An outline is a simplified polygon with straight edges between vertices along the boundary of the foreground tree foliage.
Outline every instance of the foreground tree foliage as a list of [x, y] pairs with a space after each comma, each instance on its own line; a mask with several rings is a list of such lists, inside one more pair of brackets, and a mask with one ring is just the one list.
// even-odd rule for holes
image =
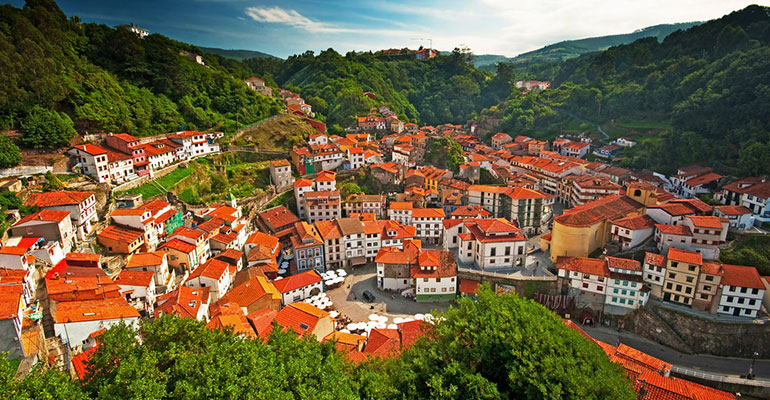
[[0, 137], [0, 168], [9, 168], [18, 165], [21, 160], [21, 156], [19, 148], [13, 142], [9, 137], [4, 135]]
[[531, 301], [521, 299], [514, 295], [496, 296], [486, 286], [475, 301], [464, 299], [412, 347], [395, 359], [375, 359], [357, 366], [346, 362], [331, 343], [321, 343], [275, 329], [265, 343], [245, 339], [227, 332], [209, 330], [196, 321], [166, 316], [152, 322], [141, 322], [139, 337], [126, 326], [114, 326], [99, 337], [100, 344], [91, 361], [84, 382], [70, 381], [63, 372], [39, 369], [21, 380], [12, 379], [13, 373], [7, 361], [0, 359], [0, 396], [10, 399], [92, 398], [97, 399], [483, 399], [633, 399], [634, 395], [622, 369], [609, 361], [600, 348], [563, 324], [558, 317]]

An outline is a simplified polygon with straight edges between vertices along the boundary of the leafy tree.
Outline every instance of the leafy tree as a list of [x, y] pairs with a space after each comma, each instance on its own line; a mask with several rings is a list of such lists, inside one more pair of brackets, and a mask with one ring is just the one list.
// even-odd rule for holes
[[350, 182], [345, 184], [340, 187], [341, 197], [346, 199], [348, 195], [356, 193], [363, 193], [365, 189], [362, 189], [362, 187], [355, 183]]
[[77, 400], [89, 398], [77, 382], [71, 380], [67, 374], [58, 370], [42, 367], [40, 362], [29, 374], [20, 379], [15, 378], [16, 368], [0, 353], [0, 396], [7, 400], [46, 399], [70, 399]]
[[61, 114], [57, 111], [45, 109], [39, 106], [35, 106], [30, 111], [21, 124], [23, 135], [21, 140], [24, 145], [37, 149], [42, 148], [53, 148], [63, 146], [67, 146], [72, 138], [76, 133], [71, 119], [65, 114]]
[[21, 160], [21, 155], [19, 149], [8, 136], [2, 135], [4, 136], [0, 136], [0, 168], [8, 168], [13, 167], [19, 164]]
[[561, 322], [559, 317], [532, 301], [523, 299], [513, 294], [497, 296], [485, 285], [475, 300], [461, 299], [457, 308], [451, 308], [430, 333], [432, 339], [419, 341], [388, 368], [389, 376], [396, 393], [392, 398], [495, 399], [511, 398], [530, 399], [636, 399], [635, 395], [621, 367], [610, 362], [600, 348]]
[[46, 180], [43, 185], [43, 190], [47, 192], [48, 191], [55, 191], [64, 189], [66, 186], [57, 176], [50, 171], [48, 171], [45, 175]]

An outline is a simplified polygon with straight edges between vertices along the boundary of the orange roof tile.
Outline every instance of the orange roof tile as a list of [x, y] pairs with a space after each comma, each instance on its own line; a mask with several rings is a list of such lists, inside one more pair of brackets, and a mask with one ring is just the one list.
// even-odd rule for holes
[[166, 259], [166, 253], [159, 251], [154, 252], [138, 253], [137, 254], [129, 255], [127, 261], [126, 268], [135, 268], [151, 266], [158, 266], [162, 264], [165, 257]]
[[283, 279], [274, 281], [273, 283], [280, 293], [287, 293], [297, 289], [317, 283], [322, 281], [321, 276], [314, 270], [310, 270], [284, 278]]
[[218, 280], [227, 272], [229, 271], [229, 264], [223, 261], [216, 259], [209, 259], [203, 264], [197, 267], [189, 276], [188, 281], [200, 277], [205, 277], [213, 279]]
[[153, 281], [154, 275], [154, 271], [138, 271], [125, 269], [121, 271], [115, 279], [115, 283], [119, 285], [136, 286], [149, 287]]
[[31, 193], [25, 201], [25, 205], [30, 206], [37, 206], [41, 208], [68, 205], [78, 205], [93, 195], [93, 192], [63, 191], [57, 191], [53, 192]]
[[15, 227], [24, 224], [28, 222], [37, 220], [37, 221], [60, 222], [66, 218], [70, 218], [70, 212], [66, 211], [55, 210], [51, 210], [45, 209], [22, 218], [13, 225]]
[[666, 263], [666, 259], [665, 256], [656, 253], [646, 252], [645, 255], [645, 260], [644, 262], [649, 265], [652, 265], [661, 267], [665, 267]]
[[635, 260], [615, 257], [606, 256], [609, 268], [621, 269], [635, 271], [642, 271], [642, 267], [640, 262]]
[[555, 217], [555, 222], [561, 224], [569, 226], [590, 226], [601, 221], [618, 219], [627, 216], [631, 213], [639, 211], [644, 207], [632, 199], [625, 196], [614, 195], [610, 195], [600, 199], [573, 208], [565, 211], [561, 216]]
[[137, 310], [121, 297], [97, 300], [75, 301], [58, 302], [54, 314], [55, 323], [65, 323], [91, 321], [132, 318], [139, 318], [139, 314]]
[[176, 250], [187, 254], [191, 253], [196, 250], [196, 246], [191, 244], [187, 243], [175, 238], [163, 244], [159, 247], [160, 249], [167, 248]]
[[558, 257], [556, 268], [598, 276], [609, 276], [610, 272], [606, 260], [581, 257]]
[[613, 224], [627, 229], [632, 230], [652, 229], [655, 225], [655, 222], [649, 215], [645, 214], [644, 215], [632, 216], [627, 217], [616, 220], [612, 222]]
[[300, 303], [292, 303], [280, 310], [275, 317], [276, 322], [281, 326], [285, 328], [290, 329], [300, 335], [309, 334], [313, 332], [319, 320], [323, 318], [329, 317], [329, 313], [307, 303], [298, 302]]
[[[722, 229], [723, 227], [722, 223], [723, 219], [713, 216], [686, 216], [692, 223], [694, 227], [703, 228], [718, 229]], [[723, 222], [727, 222], [726, 220]]]
[[379, 356], [388, 357], [400, 352], [400, 336], [398, 330], [392, 329], [372, 329], [369, 334], [363, 353], [372, 356]]
[[757, 271], [754, 267], [742, 266], [726, 264], [722, 264], [723, 274], [721, 281], [721, 285], [726, 285], [738, 287], [743, 287], [764, 290], [765, 287]]
[[692, 233], [688, 226], [681, 225], [655, 224], [656, 229], [662, 233], [667, 234], [685, 236], [692, 236]]
[[724, 215], [736, 216], [750, 214], [753, 212], [751, 210], [743, 206], [716, 206], [714, 208]]
[[689, 264], [702, 265], [703, 262], [701, 253], [682, 250], [674, 248], [669, 248], [667, 256], [667, 259], [677, 261], [689, 263]]

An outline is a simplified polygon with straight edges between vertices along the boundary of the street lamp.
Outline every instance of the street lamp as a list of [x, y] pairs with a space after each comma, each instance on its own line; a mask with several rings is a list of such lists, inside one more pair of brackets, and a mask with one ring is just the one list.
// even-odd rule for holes
[[753, 369], [755, 362], [756, 359], [759, 355], [758, 351], [753, 353], [752, 363], [751, 363], [747, 377], [747, 379], [752, 379], [754, 378]]

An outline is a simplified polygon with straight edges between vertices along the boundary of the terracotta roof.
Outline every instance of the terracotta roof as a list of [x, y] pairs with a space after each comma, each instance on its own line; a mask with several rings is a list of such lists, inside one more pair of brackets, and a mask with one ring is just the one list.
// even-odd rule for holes
[[645, 214], [644, 215], [632, 216], [627, 217], [616, 220], [612, 222], [615, 225], [631, 230], [651, 229], [655, 227], [655, 222], [649, 215]]
[[0, 320], [4, 320], [16, 318], [18, 316], [19, 308], [24, 289], [22, 285], [11, 285], [9, 286], [3, 286], [3, 290], [0, 290]]
[[139, 314], [137, 310], [121, 297], [96, 300], [58, 302], [54, 314], [55, 323], [65, 323], [116, 319], [135, 318], [139, 318]]
[[259, 218], [272, 229], [280, 229], [286, 226], [294, 224], [299, 221], [299, 218], [286, 207], [282, 205], [280, 206], [274, 207], [263, 212], [259, 213]]
[[60, 222], [66, 218], [70, 218], [70, 212], [66, 211], [55, 210], [51, 210], [45, 209], [22, 218], [13, 225], [15, 227], [24, 224], [28, 222], [37, 220], [40, 221], [56, 222]]
[[293, 185], [295, 186], [293, 187], [304, 187], [313, 186], [313, 181], [307, 179], [301, 178], [295, 181]]
[[411, 265], [417, 263], [418, 252], [416, 248], [412, 247], [407, 247], [404, 249], [400, 249], [396, 247], [381, 247], [375, 258], [375, 263], [392, 264], [404, 264]]
[[82, 145], [78, 145], [73, 147], [93, 156], [105, 154], [107, 154], [107, 150], [102, 147], [96, 145], [84, 144]]
[[369, 333], [366, 345], [363, 352], [368, 355], [388, 357], [397, 353], [400, 351], [400, 336], [398, 330], [394, 329], [372, 329]]
[[273, 160], [269, 162], [275, 167], [286, 167], [291, 165], [289, 161], [285, 159], [282, 159], [278, 160]]
[[84, 380], [88, 371], [88, 362], [91, 358], [93, 354], [97, 349], [99, 345], [96, 345], [73, 357], [72, 358], [72, 364], [74, 369], [77, 374], [79, 380]]
[[336, 331], [323, 338], [323, 342], [334, 342], [358, 348], [358, 346], [366, 341], [366, 336]]
[[656, 253], [646, 252], [645, 255], [645, 260], [644, 262], [649, 265], [652, 265], [660, 267], [665, 267], [666, 265], [666, 260], [665, 256]]
[[257, 276], [229, 290], [219, 301], [221, 303], [233, 303], [243, 307], [249, 306], [264, 296], [268, 296], [275, 300], [280, 300], [281, 296], [273, 284], [269, 282], [263, 277]]
[[241, 314], [240, 315], [232, 314], [221, 314], [216, 316], [206, 324], [206, 328], [213, 329], [223, 330], [227, 328], [232, 328], [232, 332], [237, 335], [243, 335], [250, 338], [256, 338], [257, 336], [245, 315]]
[[700, 269], [700, 274], [718, 275], [722, 275], [724, 271], [723, 270], [720, 263], [713, 261], [703, 261], [703, 264]]
[[275, 321], [281, 326], [285, 328], [290, 329], [300, 335], [311, 334], [314, 330], [319, 320], [323, 318], [329, 317], [329, 313], [307, 303], [300, 302], [296, 303], [292, 303], [281, 309], [275, 317]]
[[667, 259], [676, 261], [685, 262], [690, 264], [701, 265], [703, 264], [702, 256], [701, 253], [682, 250], [674, 248], [670, 248], [667, 255]]
[[409, 347], [421, 337], [427, 335], [433, 326], [427, 322], [419, 320], [414, 320], [397, 324], [400, 335], [402, 349], [403, 348]]
[[658, 224], [654, 224], [657, 230], [664, 234], [668, 234], [684, 236], [692, 236], [692, 232], [691, 232], [690, 228], [684, 225], [676, 225]]
[[719, 211], [723, 215], [727, 215], [736, 216], [750, 214], [753, 212], [751, 210], [743, 206], [716, 206], [715, 209]]
[[556, 268], [598, 276], [609, 276], [610, 272], [606, 260], [581, 257], [558, 257]]
[[[718, 217], [712, 216], [686, 216], [692, 223], [694, 227], [703, 228], [718, 229], [722, 229], [723, 227], [722, 223], [723, 219]], [[725, 219], [724, 222], [728, 222]]]
[[119, 274], [115, 279], [115, 283], [119, 285], [138, 286], [149, 287], [153, 281], [154, 275], [154, 271], [140, 271], [124, 269]]
[[167, 248], [173, 249], [184, 253], [188, 254], [196, 250], [196, 246], [191, 244], [187, 243], [175, 238], [163, 244], [159, 247], [160, 249]]
[[438, 218], [443, 219], [445, 216], [444, 210], [441, 208], [417, 208], [412, 210], [412, 218]]
[[599, 199], [573, 208], [565, 211], [561, 216], [555, 217], [555, 222], [565, 225], [572, 226], [589, 226], [601, 221], [608, 220], [612, 220], [624, 217], [633, 212], [641, 210], [643, 206], [632, 199], [625, 196], [614, 195], [610, 195]]
[[93, 195], [93, 192], [63, 191], [54, 191], [56, 192], [32, 193], [30, 194], [25, 201], [25, 205], [30, 206], [37, 206], [41, 208], [68, 205], [78, 205]]
[[697, 198], [693, 198], [691, 199], [673, 199], [668, 202], [668, 204], [682, 204], [688, 207], [694, 211], [698, 213], [703, 214], [708, 213], [712, 211], [714, 207]]
[[287, 293], [297, 289], [323, 281], [321, 277], [315, 270], [310, 270], [278, 280], [273, 282], [277, 290], [282, 293]]
[[680, 203], [674, 203], [670, 202], [661, 205], [653, 206], [649, 206], [648, 209], [650, 208], [661, 209], [667, 213], [673, 216], [679, 216], [693, 214], [695, 213], [693, 209], [684, 204]]
[[203, 264], [197, 267], [189, 276], [188, 281], [200, 277], [205, 277], [213, 279], [218, 280], [228, 271], [229, 271], [230, 265], [223, 261], [216, 259], [209, 259]]
[[687, 186], [696, 187], [708, 183], [721, 179], [722, 177], [721, 175], [711, 172], [710, 173], [704, 174], [699, 176], [693, 177], [689, 179], [684, 182]]
[[410, 202], [403, 202], [395, 201], [390, 203], [388, 208], [390, 209], [397, 210], [412, 210], [414, 205]]
[[642, 271], [642, 267], [640, 262], [635, 260], [629, 259], [606, 256], [609, 268], [622, 269], [627, 270], [638, 271]]
[[158, 266], [162, 264], [163, 260], [166, 256], [166, 253], [159, 251], [151, 252], [133, 254], [128, 256], [127, 261], [126, 268], [134, 268], [150, 266]]
[[469, 294], [475, 294], [477, 290], [481, 283], [480, 281], [471, 280], [465, 279], [460, 279], [459, 284], [459, 292]]
[[[450, 214], [455, 217], [487, 217], [491, 215], [491, 213], [479, 205], [472, 206], [470, 205], [466, 205], [457, 208]], [[449, 221], [453, 221], [451, 220], [446, 220], [443, 222]]]
[[724, 272], [721, 280], [721, 284], [730, 286], [752, 288], [764, 290], [765, 287], [756, 269], [753, 267], [742, 266], [726, 264], [722, 264], [722, 268]]
[[197, 242], [199, 240], [204, 237], [205, 234], [197, 230], [184, 226], [180, 226], [174, 230], [168, 237], [180, 236], [188, 238], [193, 240]]
[[457, 274], [457, 266], [452, 252], [439, 250], [424, 250], [419, 253], [418, 261], [418, 265], [411, 268], [411, 278], [436, 278], [455, 277]]
[[5, 246], [1, 248], [0, 249], [0, 254], [7, 255], [17, 255], [21, 256], [26, 254], [29, 249], [29, 248], [24, 247], [12, 246]]
[[97, 235], [99, 237], [123, 242], [132, 243], [137, 240], [143, 237], [144, 233], [141, 231], [133, 229], [125, 228], [121, 226], [110, 225]]
[[207, 304], [209, 300], [209, 295], [210, 287], [199, 288], [195, 289], [183, 286], [180, 286], [172, 292], [162, 295], [156, 299], [159, 305], [155, 309], [155, 315], [158, 316], [163, 313], [174, 314], [184, 318], [196, 319], [200, 308], [201, 304]]

